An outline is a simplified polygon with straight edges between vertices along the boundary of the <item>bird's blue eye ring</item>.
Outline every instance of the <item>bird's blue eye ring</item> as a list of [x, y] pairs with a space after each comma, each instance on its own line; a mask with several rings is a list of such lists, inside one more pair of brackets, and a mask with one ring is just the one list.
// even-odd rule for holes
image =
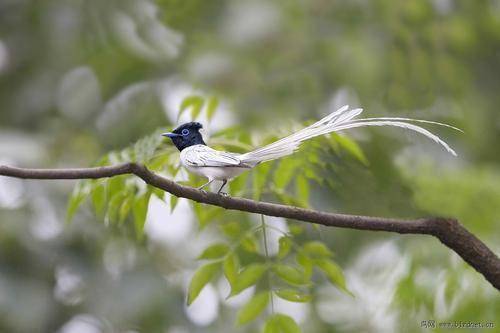
[[184, 137], [185, 136], [189, 135], [189, 133], [190, 133], [188, 129], [183, 129], [181, 133]]

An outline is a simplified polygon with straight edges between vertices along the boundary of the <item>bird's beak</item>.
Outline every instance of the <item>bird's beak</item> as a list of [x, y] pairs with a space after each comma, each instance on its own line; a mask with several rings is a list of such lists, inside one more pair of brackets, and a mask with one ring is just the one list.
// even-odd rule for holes
[[182, 135], [174, 133], [169, 132], [167, 133], [163, 133], [162, 136], [165, 137], [172, 138], [182, 136]]

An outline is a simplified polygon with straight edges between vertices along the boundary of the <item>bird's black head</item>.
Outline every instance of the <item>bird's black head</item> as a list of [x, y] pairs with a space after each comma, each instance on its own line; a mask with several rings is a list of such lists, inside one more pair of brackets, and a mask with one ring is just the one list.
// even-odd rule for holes
[[177, 127], [174, 131], [170, 133], [165, 133], [161, 136], [169, 137], [177, 148], [181, 151], [186, 148], [195, 145], [206, 145], [199, 130], [203, 127], [200, 123], [196, 122], [189, 122]]

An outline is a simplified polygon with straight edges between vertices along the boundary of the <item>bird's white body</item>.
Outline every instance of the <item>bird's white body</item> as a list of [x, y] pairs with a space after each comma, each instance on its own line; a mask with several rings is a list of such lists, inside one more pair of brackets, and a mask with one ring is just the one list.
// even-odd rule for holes
[[[444, 124], [423, 120], [403, 118], [374, 118], [354, 119], [361, 113], [362, 109], [351, 109], [346, 105], [330, 114], [313, 124], [301, 130], [268, 145], [244, 154], [239, 154], [212, 149], [204, 144], [203, 140], [199, 139], [202, 144], [195, 143], [181, 149], [180, 158], [182, 165], [189, 171], [208, 178], [210, 184], [213, 180], [222, 180], [224, 185], [229, 180], [254, 167], [262, 162], [278, 159], [293, 153], [298, 149], [301, 143], [312, 138], [330, 133], [353, 128], [371, 126], [393, 126], [411, 130], [420, 133], [441, 145], [453, 155], [457, 155], [447, 144], [437, 136], [425, 129], [412, 123], [422, 123], [435, 124], [460, 130], [454, 127]], [[176, 138], [185, 134], [168, 134]], [[186, 133], [186, 137], [189, 138], [189, 130], [183, 129]]]
[[195, 167], [185, 166], [188, 171], [199, 175], [205, 177], [210, 180], [230, 180], [238, 176], [244, 172], [250, 169], [245, 169], [234, 167], [227, 167], [223, 169], [219, 167]]
[[[214, 154], [217, 156], [217, 151], [205, 145], [196, 145], [185, 148], [180, 154], [180, 160], [182, 164], [188, 171], [199, 175], [208, 178], [208, 180], [229, 180], [238, 176], [242, 173], [249, 170], [252, 167], [244, 166], [232, 166], [228, 165], [222, 166], [208, 166], [196, 161], [201, 155]], [[234, 162], [238, 164], [240, 154], [230, 154], [235, 158]]]

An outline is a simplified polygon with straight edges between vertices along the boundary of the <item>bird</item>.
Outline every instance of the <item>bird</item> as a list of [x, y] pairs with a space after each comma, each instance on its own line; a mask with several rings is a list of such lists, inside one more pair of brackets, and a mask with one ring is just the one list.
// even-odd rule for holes
[[216, 180], [223, 182], [216, 194], [228, 195], [222, 191], [227, 183], [232, 179], [264, 162], [278, 159], [295, 153], [303, 142], [316, 137], [330, 133], [354, 128], [372, 126], [393, 126], [415, 131], [429, 138], [439, 144], [452, 155], [457, 156], [456, 152], [444, 141], [426, 129], [414, 124], [417, 123], [432, 124], [451, 128], [463, 132], [454, 126], [432, 121], [418, 119], [391, 117], [367, 118], [357, 118], [364, 110], [360, 108], [350, 109], [348, 105], [344, 105], [320, 120], [292, 134], [265, 146], [249, 152], [241, 154], [213, 149], [206, 145], [200, 132], [203, 127], [200, 122], [190, 122], [180, 125], [171, 132], [163, 133], [162, 136], [169, 138], [180, 152], [180, 162], [188, 171], [207, 178], [208, 182], [197, 188], [201, 190]]

